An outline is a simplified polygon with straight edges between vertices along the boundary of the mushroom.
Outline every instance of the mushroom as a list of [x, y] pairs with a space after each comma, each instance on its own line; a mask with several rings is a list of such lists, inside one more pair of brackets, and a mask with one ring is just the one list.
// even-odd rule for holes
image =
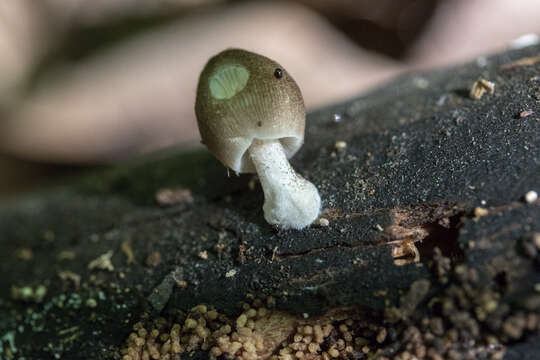
[[305, 107], [299, 87], [290, 75], [276, 62], [263, 56], [239, 49], [228, 49], [211, 58], [204, 68], [199, 79], [195, 108], [199, 129], [203, 142], [211, 153], [227, 167], [238, 173], [257, 173], [263, 188], [265, 199], [263, 209], [266, 222], [285, 228], [301, 229], [309, 225], [318, 217], [320, 210], [320, 197], [315, 186], [294, 171], [288, 161], [299, 149], [303, 144], [305, 125]]

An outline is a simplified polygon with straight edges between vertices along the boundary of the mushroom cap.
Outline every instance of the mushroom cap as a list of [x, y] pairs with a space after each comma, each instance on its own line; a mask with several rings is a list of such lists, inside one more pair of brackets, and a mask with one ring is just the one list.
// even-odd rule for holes
[[256, 171], [247, 151], [254, 139], [265, 140], [280, 140], [288, 159], [294, 155], [303, 144], [305, 125], [305, 107], [299, 87], [291, 76], [276, 62], [266, 57], [240, 49], [228, 49], [211, 58], [204, 68], [199, 79], [195, 109], [199, 129], [203, 142], [212, 154], [226, 166], [239, 173]]

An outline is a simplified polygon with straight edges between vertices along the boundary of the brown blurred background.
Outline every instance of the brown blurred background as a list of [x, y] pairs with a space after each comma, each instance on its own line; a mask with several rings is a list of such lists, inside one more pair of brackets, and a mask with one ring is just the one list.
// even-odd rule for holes
[[[267, 55], [281, 63], [294, 75], [302, 90], [309, 110], [353, 97], [401, 72], [456, 63], [506, 48], [517, 36], [540, 33], [540, 2], [536, 0], [402, 0], [312, 0], [278, 1], [188, 0], [3, 0], [0, 4], [0, 168], [0, 200], [27, 189], [40, 188], [63, 176], [96, 166], [124, 161], [160, 149], [197, 146], [198, 136], [193, 109], [198, 74], [209, 57], [227, 47], [240, 47]], [[528, 36], [528, 44], [538, 40], [532, 35]]]

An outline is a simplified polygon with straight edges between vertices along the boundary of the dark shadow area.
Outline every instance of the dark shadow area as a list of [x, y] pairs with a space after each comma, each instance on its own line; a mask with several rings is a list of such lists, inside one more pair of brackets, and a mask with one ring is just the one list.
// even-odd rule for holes
[[439, 220], [431, 223], [425, 224], [424, 227], [427, 231], [429, 235], [416, 245], [420, 255], [420, 259], [433, 259], [434, 251], [435, 248], [440, 248], [442, 255], [454, 259], [458, 259], [462, 258], [464, 254], [459, 244], [458, 240], [461, 223], [461, 218], [464, 213], [459, 213], [443, 221]]
[[453, 91], [454, 94], [462, 98], [469, 99], [470, 97], [470, 93], [469, 89], [463, 88], [461, 89], [457, 89]]

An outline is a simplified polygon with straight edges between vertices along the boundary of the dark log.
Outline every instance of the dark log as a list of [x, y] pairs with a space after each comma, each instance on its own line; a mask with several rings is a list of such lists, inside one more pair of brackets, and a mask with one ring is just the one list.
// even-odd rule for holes
[[[134, 322], [207, 303], [232, 318], [241, 312], [239, 305], [250, 294], [258, 298], [275, 297], [277, 308], [299, 319], [322, 316], [338, 309], [364, 315], [375, 325], [393, 332], [384, 342], [371, 344], [371, 353], [391, 357], [407, 349], [407, 332], [416, 327], [424, 335], [434, 318], [441, 318], [446, 330], [456, 329], [467, 334], [453, 314], [465, 314], [481, 331], [469, 334], [477, 343], [455, 347], [464, 354], [485, 345], [489, 333], [507, 350], [507, 359], [534, 358], [539, 343], [531, 340], [540, 325], [540, 244], [540, 202], [527, 203], [523, 197], [531, 190], [540, 191], [540, 47], [536, 46], [487, 58], [487, 64], [473, 63], [442, 70], [404, 75], [362, 97], [309, 114], [305, 146], [292, 160], [293, 166], [320, 189], [327, 226], [316, 225], [300, 231], [283, 230], [269, 226], [262, 217], [263, 195], [254, 175], [231, 175], [203, 149], [100, 172], [71, 184], [19, 198], [0, 206], [0, 359], [117, 359]], [[495, 84], [494, 93], [487, 91], [479, 98], [470, 97], [469, 90], [480, 77]], [[109, 263], [88, 265], [107, 252], [113, 252]], [[537, 317], [538, 326], [521, 326], [526, 316]], [[450, 313], [441, 306], [446, 299], [457, 307]], [[155, 197], [162, 189], [173, 189], [169, 196]], [[194, 354], [206, 358], [205, 351]], [[414, 249], [420, 254], [414, 262]], [[338, 140], [347, 144], [336, 147]]]

